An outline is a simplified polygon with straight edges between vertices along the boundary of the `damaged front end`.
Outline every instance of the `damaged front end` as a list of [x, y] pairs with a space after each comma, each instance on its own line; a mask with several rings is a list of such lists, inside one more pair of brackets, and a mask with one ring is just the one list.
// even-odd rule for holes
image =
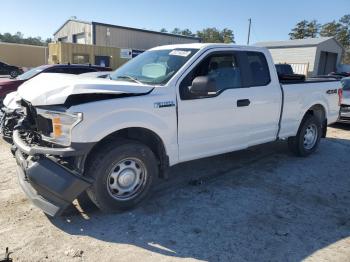
[[21, 109], [11, 109], [4, 107], [0, 109], [0, 134], [6, 142], [11, 143], [12, 143], [12, 137], [13, 131], [20, 120], [22, 117], [23, 119], [23, 113]]
[[[40, 125], [40, 118], [37, 114], [37, 109], [33, 107], [27, 102], [22, 99], [20, 108], [14, 115], [8, 114], [4, 121], [6, 128], [11, 129], [6, 131], [7, 136], [12, 135], [12, 151], [16, 159], [17, 165], [17, 171], [21, 187], [33, 204], [40, 208], [48, 215], [53, 216], [60, 214], [75, 199], [91, 185], [91, 180], [83, 176], [83, 168], [85, 159], [93, 144], [72, 144], [68, 146], [58, 146], [43, 140], [43, 136]], [[13, 119], [12, 128], [9, 125], [9, 119]]]

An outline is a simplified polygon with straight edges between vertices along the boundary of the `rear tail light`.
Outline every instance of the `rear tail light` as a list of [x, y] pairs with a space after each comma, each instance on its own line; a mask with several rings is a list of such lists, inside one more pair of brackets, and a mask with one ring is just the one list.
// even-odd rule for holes
[[338, 101], [339, 107], [342, 103], [343, 97], [343, 90], [344, 89], [340, 88], [338, 90], [338, 95], [339, 99]]

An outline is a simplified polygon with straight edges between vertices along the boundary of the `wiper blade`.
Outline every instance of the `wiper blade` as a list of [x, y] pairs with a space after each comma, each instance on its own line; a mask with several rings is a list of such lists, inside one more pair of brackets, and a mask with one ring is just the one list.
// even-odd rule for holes
[[123, 76], [118, 76], [117, 79], [119, 78], [120, 79], [129, 79], [133, 81], [134, 82], [138, 83], [139, 84], [144, 84], [135, 78], [131, 76], [127, 75], [121, 75]]

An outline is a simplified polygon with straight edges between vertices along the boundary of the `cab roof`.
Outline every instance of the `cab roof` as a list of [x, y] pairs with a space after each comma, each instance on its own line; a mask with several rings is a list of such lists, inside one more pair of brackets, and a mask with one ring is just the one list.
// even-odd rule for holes
[[158, 50], [177, 49], [185, 48], [188, 49], [197, 49], [202, 50], [200, 49], [215, 48], [231, 48], [249, 50], [261, 50], [267, 49], [263, 47], [251, 46], [247, 46], [231, 44], [215, 43], [190, 43], [188, 44], [183, 44], [167, 45], [155, 47], [149, 50]]

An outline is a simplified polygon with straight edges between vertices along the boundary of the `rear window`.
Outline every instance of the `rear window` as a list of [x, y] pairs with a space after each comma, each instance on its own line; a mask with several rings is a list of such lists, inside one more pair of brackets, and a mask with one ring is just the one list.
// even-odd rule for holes
[[270, 83], [270, 74], [267, 62], [264, 54], [259, 52], [246, 52], [248, 61], [248, 65], [250, 69], [252, 78], [250, 82], [250, 86], [264, 86]]

